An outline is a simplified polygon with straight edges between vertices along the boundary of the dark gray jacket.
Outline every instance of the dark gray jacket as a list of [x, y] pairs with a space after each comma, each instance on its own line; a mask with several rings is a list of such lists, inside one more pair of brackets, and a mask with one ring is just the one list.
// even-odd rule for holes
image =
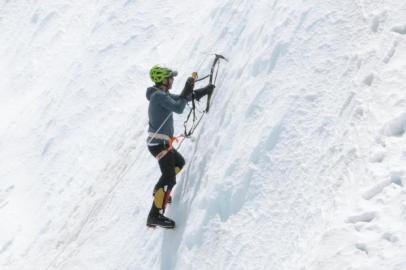
[[[186, 98], [186, 99], [177, 95], [171, 94], [167, 91], [165, 91], [155, 86], [147, 88], [146, 96], [150, 103], [148, 108], [149, 124], [148, 132], [153, 133], [162, 134], [170, 137], [174, 135], [173, 112], [180, 114], [184, 111], [187, 102], [192, 100], [192, 95]], [[207, 88], [202, 88], [194, 91], [195, 98], [198, 99], [207, 94]], [[157, 139], [153, 138], [152, 140], [148, 137], [147, 142], [151, 145], [158, 144], [162, 144], [165, 140]], [[164, 123], [165, 119], [167, 121]]]
[[[157, 133], [166, 135], [170, 137], [174, 135], [173, 115], [172, 114], [173, 112], [181, 114], [185, 108], [187, 101], [186, 99], [182, 98], [178, 95], [170, 94], [170, 93], [159, 88], [154, 86], [147, 89], [146, 97], [150, 101], [148, 111], [149, 121], [149, 125], [148, 132], [153, 133], [157, 132]], [[162, 143], [162, 140], [156, 139], [152, 139], [151, 144]], [[165, 119], [167, 121], [164, 123]]]

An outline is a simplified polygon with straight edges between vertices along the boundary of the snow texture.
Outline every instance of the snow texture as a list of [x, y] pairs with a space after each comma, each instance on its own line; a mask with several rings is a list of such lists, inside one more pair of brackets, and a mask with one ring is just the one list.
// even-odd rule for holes
[[[0, 268], [5, 270], [38, 269], [101, 269], [171, 270], [196, 269], [262, 269], [285, 270], [363, 269], [406, 270], [406, 39], [405, 32], [406, 4], [405, 0], [309, 1], [230, 1], [144, 1], [130, 0], [50, 1], [6, 1], [0, 3], [0, 239]], [[167, 214], [177, 222], [176, 230], [149, 229], [144, 225], [152, 201], [151, 192], [160, 174], [156, 162], [148, 152], [145, 142], [148, 123], [145, 90], [150, 84], [148, 69], [158, 63], [179, 70], [172, 92], [179, 93], [187, 77], [195, 70], [202, 76], [209, 72], [214, 52], [230, 58], [221, 64], [212, 106], [192, 139], [185, 141], [179, 150], [188, 163], [179, 176]], [[186, 112], [175, 117], [176, 131], [181, 132]]]

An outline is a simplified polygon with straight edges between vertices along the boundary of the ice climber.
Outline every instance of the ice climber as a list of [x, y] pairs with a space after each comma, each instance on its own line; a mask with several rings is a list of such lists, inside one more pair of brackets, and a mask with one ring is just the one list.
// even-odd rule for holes
[[153, 203], [147, 219], [147, 226], [152, 227], [175, 228], [175, 222], [171, 219], [164, 216], [167, 203], [171, 201], [171, 191], [176, 183], [176, 174], [180, 172], [185, 165], [185, 161], [181, 154], [172, 147], [174, 136], [173, 112], [180, 114], [184, 111], [187, 102], [192, 100], [192, 98], [198, 100], [204, 96], [212, 93], [215, 86], [210, 84], [203, 88], [194, 90], [194, 78], [190, 77], [188, 78], [180, 95], [171, 94], [169, 91], [172, 87], [177, 72], [168, 68], [156, 65], [150, 69], [150, 78], [156, 84], [147, 89], [146, 96], [149, 101], [148, 115], [149, 119], [148, 137], [147, 142], [149, 151], [158, 161], [161, 172], [161, 176], [155, 186], [153, 192]]

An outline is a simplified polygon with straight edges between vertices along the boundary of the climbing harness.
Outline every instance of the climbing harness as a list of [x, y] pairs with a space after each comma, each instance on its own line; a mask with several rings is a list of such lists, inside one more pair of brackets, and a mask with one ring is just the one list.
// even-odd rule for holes
[[158, 154], [155, 158], [159, 161], [161, 159], [169, 152], [173, 149], [173, 143], [175, 142], [179, 143], [179, 141], [182, 136], [182, 135], [178, 136], [173, 136], [169, 138], [168, 143], [168, 148], [167, 148], [159, 153]]

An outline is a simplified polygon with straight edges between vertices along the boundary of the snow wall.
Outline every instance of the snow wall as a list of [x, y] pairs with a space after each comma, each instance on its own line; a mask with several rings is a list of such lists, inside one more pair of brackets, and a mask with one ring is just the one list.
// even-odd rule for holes
[[[403, 186], [406, 175], [406, 61], [406, 3], [400, 0], [318, 1], [139, 1], [135, 0], [99, 1], [4, 1], [0, 3], [0, 255], [1, 269], [297, 269], [406, 269], [406, 192]], [[146, 149], [147, 109], [145, 90], [151, 84], [147, 71], [154, 64], [167, 65], [179, 71], [172, 92], [179, 93], [191, 71], [208, 74], [214, 52], [229, 57], [229, 63], [221, 62], [212, 109], [204, 118], [193, 139], [185, 141], [179, 150], [188, 163], [178, 178], [172, 202], [166, 214], [177, 222], [177, 228], [171, 231], [146, 229], [145, 222], [152, 200], [152, 189], [160, 174], [156, 162]], [[175, 117], [176, 132], [181, 133], [186, 112]]]

